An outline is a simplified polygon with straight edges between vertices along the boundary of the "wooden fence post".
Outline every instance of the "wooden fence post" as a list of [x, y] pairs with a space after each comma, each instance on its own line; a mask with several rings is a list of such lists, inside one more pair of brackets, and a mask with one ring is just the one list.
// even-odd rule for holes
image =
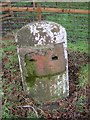
[[37, 4], [37, 12], [38, 20], [40, 23], [41, 19], [41, 9], [40, 4]]

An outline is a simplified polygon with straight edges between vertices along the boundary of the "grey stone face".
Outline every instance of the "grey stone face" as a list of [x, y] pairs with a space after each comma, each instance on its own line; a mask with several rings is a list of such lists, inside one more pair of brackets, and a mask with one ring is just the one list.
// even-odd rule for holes
[[31, 46], [44, 45], [56, 43], [65, 42], [65, 39], [67, 38], [63, 38], [67, 36], [65, 34], [64, 30], [65, 31], [63, 27], [57, 24], [52, 22], [42, 21], [43, 22], [38, 22], [29, 24], [18, 31], [17, 36], [19, 46]]
[[[18, 55], [21, 73], [21, 74], [23, 85], [25, 89], [31, 97], [35, 98], [34, 99], [42, 101], [42, 102], [56, 100], [54, 99], [60, 98], [69, 94], [68, 74], [68, 66], [67, 47], [67, 37], [66, 33], [65, 28], [58, 24], [53, 22], [45, 21], [40, 21], [42, 22], [37, 22], [31, 23], [23, 27], [17, 32], [16, 37], [16, 42], [18, 43], [17, 48]], [[56, 58], [57, 56], [57, 60]], [[46, 94], [46, 98], [45, 96]]]

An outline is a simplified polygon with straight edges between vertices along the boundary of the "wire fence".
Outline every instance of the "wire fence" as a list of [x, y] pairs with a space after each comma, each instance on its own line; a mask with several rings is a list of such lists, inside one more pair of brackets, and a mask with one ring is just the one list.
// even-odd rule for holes
[[[65, 27], [67, 32], [68, 38], [68, 40], [73, 41], [83, 40], [87, 40], [89, 39], [88, 32], [89, 32], [88, 29], [88, 14], [66, 13], [47, 12], [41, 12], [41, 20], [44, 20], [53, 21], [60, 24]], [[35, 21], [38, 21], [37, 13], [33, 11], [34, 12], [24, 11], [15, 11], [13, 12], [12, 13], [12, 17], [11, 19], [7, 19], [2, 21], [2, 35], [4, 35], [8, 33], [6, 32], [11, 32], [11, 31], [15, 32], [22, 27], [27, 24]], [[36, 5], [39, 4], [42, 6], [40, 7], [49, 8], [56, 8], [69, 9], [73, 9], [88, 10], [89, 5], [87, 4], [89, 3], [82, 2], [78, 3], [80, 2], [75, 3], [75, 2], [70, 3], [72, 2], [67, 3], [69, 2], [64, 3], [62, 2], [41, 2], [33, 4], [35, 5], [33, 9], [34, 9], [38, 6]], [[24, 7], [33, 7], [33, 6], [32, 2], [12, 2], [11, 5], [11, 7], [21, 7], [19, 8]], [[4, 11], [0, 14], [6, 14], [7, 12], [8, 11]]]

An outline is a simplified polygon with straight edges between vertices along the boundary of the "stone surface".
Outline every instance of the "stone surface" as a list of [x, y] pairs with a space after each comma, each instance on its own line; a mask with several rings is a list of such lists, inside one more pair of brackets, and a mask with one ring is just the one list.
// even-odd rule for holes
[[[32, 74], [32, 72], [34, 73], [33, 76], [38, 76], [36, 77], [41, 76], [46, 76], [56, 74], [58, 74], [65, 71], [65, 65], [66, 67], [64, 53], [63, 43], [61, 43], [59, 44], [52, 45], [52, 47], [50, 46], [48, 47], [47, 45], [47, 48], [39, 49], [38, 48], [35, 52], [32, 48], [32, 51], [30, 53], [26, 54], [26, 56], [29, 61], [29, 62], [31, 65], [29, 66], [29, 75], [31, 71]], [[32, 63], [34, 69], [31, 69], [30, 68], [32, 68]]]
[[23, 85], [26, 91], [29, 93], [30, 97], [31, 97], [42, 102], [55, 100], [55, 99], [67, 96], [69, 93], [68, 73], [68, 66], [67, 47], [67, 37], [66, 33], [65, 28], [58, 24], [53, 22], [45, 21], [40, 21], [42, 22], [37, 22], [31, 23], [23, 27], [17, 32], [16, 37], [16, 42], [18, 43], [17, 48], [18, 55], [21, 73], [22, 81], [23, 81]]

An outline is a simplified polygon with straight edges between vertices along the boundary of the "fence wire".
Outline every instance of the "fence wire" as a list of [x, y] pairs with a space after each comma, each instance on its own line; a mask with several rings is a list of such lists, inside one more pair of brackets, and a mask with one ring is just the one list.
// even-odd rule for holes
[[[41, 20], [44, 20], [53, 21], [60, 24], [65, 27], [67, 32], [68, 38], [68, 40], [72, 41], [83, 40], [87, 40], [89, 39], [88, 32], [88, 14], [76, 14], [66, 13], [68, 14], [63, 13], [41, 12]], [[37, 17], [37, 13], [35, 12], [12, 12], [12, 17], [11, 19], [7, 19], [2, 21], [2, 35], [8, 34], [7, 33], [12, 31], [15, 32], [19, 29], [25, 25], [34, 21], [38, 21]], [[38, 2], [40, 3], [35, 3], [35, 7], [37, 7], [37, 4], [40, 4], [42, 8], [43, 7], [56, 8], [73, 9], [81, 9], [88, 10], [89, 5], [87, 4], [89, 3], [82, 2], [78, 3], [80, 2], [75, 3], [77, 2], [65, 2], [67, 3], [59, 2]], [[11, 5], [11, 7], [31, 7], [33, 6], [32, 2], [12, 2]], [[5, 14], [8, 12], [3, 12], [0, 14]]]

